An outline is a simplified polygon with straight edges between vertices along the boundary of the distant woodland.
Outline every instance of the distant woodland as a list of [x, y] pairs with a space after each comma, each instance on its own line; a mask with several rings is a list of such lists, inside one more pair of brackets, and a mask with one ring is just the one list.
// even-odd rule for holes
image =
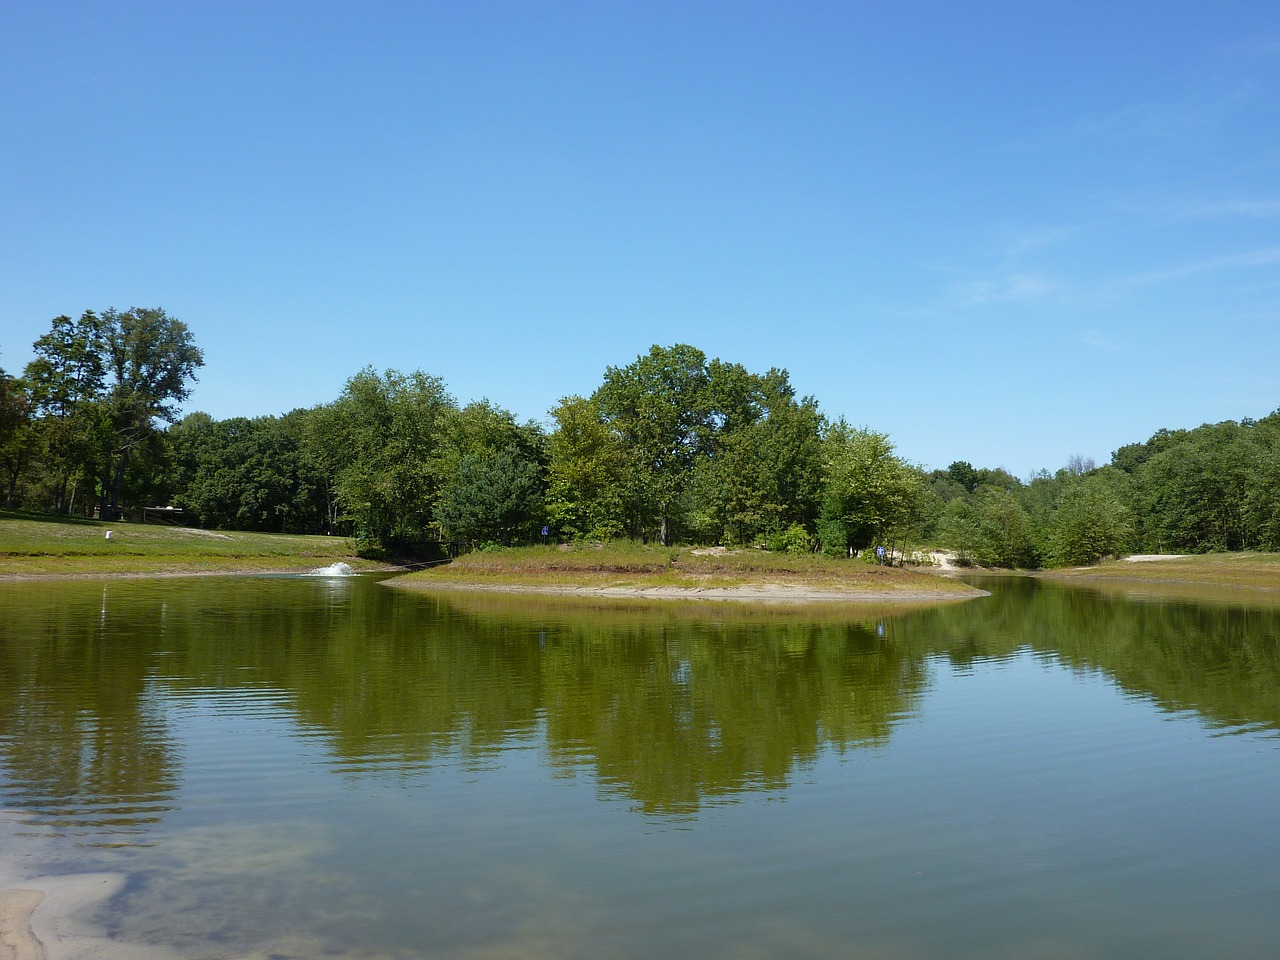
[[0, 370], [0, 466], [7, 509], [72, 516], [141, 519], [146, 507], [172, 506], [191, 527], [351, 535], [369, 555], [413, 553], [432, 543], [467, 548], [487, 545], [610, 539], [758, 547], [779, 551], [875, 556], [876, 545], [902, 555], [921, 543], [951, 548], [966, 563], [1017, 568], [1088, 564], [1111, 554], [1280, 549], [1280, 410], [1262, 418], [1159, 431], [1147, 440], [1120, 447], [1104, 466], [1079, 458], [1024, 480], [962, 461], [929, 472], [900, 458], [887, 435], [824, 415], [814, 397], [799, 397], [782, 368], [756, 373], [687, 345], [656, 346], [624, 366], [608, 367], [590, 396], [565, 396], [542, 423], [524, 422], [484, 399], [460, 405], [436, 375], [367, 368], [352, 375], [333, 402], [284, 414], [217, 420], [200, 411], [178, 418], [204, 359], [186, 325], [157, 308], [58, 316], [34, 345], [35, 358], [17, 377]]

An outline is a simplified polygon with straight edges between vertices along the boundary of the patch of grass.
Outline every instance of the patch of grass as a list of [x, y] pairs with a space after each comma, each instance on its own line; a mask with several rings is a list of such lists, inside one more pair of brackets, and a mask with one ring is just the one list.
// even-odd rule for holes
[[56, 518], [34, 518], [28, 515], [0, 512], [0, 575], [36, 576], [200, 572], [235, 570], [274, 570], [321, 566], [342, 560], [356, 567], [377, 566], [355, 560], [355, 545], [350, 539], [334, 537], [211, 531], [188, 528]]
[[1051, 571], [1040, 575], [1055, 579], [1090, 582], [1143, 583], [1178, 584], [1280, 591], [1280, 554], [1227, 553], [1190, 556], [1142, 562], [1108, 561], [1094, 567]]

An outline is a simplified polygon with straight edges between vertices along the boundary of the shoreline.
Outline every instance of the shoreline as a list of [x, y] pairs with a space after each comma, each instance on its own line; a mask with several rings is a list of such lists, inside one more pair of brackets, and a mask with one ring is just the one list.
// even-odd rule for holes
[[725, 587], [563, 584], [499, 583], [488, 582], [404, 580], [397, 578], [386, 583], [389, 587], [423, 593], [446, 592], [514, 594], [608, 599], [713, 601], [718, 602], [750, 602], [780, 604], [827, 604], [831, 603], [910, 604], [965, 601], [991, 595], [978, 587], [963, 591], [914, 589], [900, 590], [843, 590], [764, 582]]
[[1199, 598], [1280, 599], [1280, 554], [1244, 553], [1191, 555], [1133, 555], [1096, 566], [1037, 571], [1032, 576], [1048, 581], [1085, 587], [1157, 592]]
[[[36, 573], [22, 573], [6, 572], [0, 573], [0, 583], [148, 579], [173, 579], [226, 576], [307, 576], [324, 567], [309, 565], [282, 567], [240, 567], [234, 566], [223, 569], [196, 568], [147, 571], [43, 571]], [[365, 565], [355, 568], [356, 573], [400, 574], [409, 572], [408, 568], [383, 564], [379, 565]], [[340, 558], [340, 562], [350, 563], [351, 558]]]
[[5, 870], [0, 872], [0, 960], [173, 960], [174, 955], [166, 949], [114, 940], [101, 928], [87, 919], [85, 914], [100, 907], [123, 890], [127, 879], [123, 874], [98, 872], [78, 873], [18, 879]]

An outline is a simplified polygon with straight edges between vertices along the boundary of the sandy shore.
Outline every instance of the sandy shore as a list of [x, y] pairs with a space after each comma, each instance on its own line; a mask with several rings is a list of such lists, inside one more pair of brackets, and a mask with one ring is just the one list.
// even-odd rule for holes
[[112, 941], [85, 919], [86, 915], [120, 892], [125, 882], [123, 875], [110, 873], [89, 873], [16, 880], [0, 877], [0, 960], [175, 960], [174, 954], [166, 950]]
[[852, 590], [825, 590], [805, 585], [769, 584], [765, 583], [730, 587], [713, 587], [552, 585], [414, 580], [408, 581], [395, 579], [386, 581], [386, 585], [426, 592], [448, 591], [551, 595], [556, 596], [620, 599], [663, 600], [740, 601], [779, 604], [834, 603], [857, 604], [879, 604], [892, 603], [915, 604], [966, 600], [989, 595], [986, 591], [973, 588], [961, 591], [920, 589], [864, 591]]

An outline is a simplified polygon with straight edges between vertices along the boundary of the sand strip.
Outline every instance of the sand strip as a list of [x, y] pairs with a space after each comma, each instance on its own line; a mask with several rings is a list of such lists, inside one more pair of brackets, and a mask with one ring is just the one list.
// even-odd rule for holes
[[41, 944], [32, 931], [31, 922], [32, 915], [45, 897], [44, 891], [17, 888], [0, 890], [0, 960], [45, 960], [46, 955]]
[[710, 587], [576, 586], [448, 582], [436, 580], [404, 580], [394, 578], [382, 582], [385, 586], [425, 592], [441, 591], [482, 592], [563, 596], [665, 600], [747, 601], [780, 604], [846, 603], [851, 605], [896, 603], [913, 604], [967, 600], [990, 595], [987, 591], [971, 588], [964, 590], [932, 590], [915, 588], [903, 590], [826, 590], [808, 586], [768, 584], [728, 587]]

